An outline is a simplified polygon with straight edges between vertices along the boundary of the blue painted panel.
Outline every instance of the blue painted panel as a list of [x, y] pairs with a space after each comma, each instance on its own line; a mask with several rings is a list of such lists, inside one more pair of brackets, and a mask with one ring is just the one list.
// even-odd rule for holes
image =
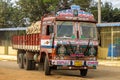
[[108, 57], [111, 57], [112, 55], [111, 49], [113, 48], [113, 58], [114, 57], [120, 57], [120, 44], [113, 44], [113, 47], [112, 46], [110, 43], [108, 50]]

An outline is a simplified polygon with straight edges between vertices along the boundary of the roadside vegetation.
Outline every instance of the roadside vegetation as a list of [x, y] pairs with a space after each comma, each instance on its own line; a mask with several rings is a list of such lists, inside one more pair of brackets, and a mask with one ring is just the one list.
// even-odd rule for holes
[[[1, 28], [12, 27], [25, 27], [31, 24], [31, 23], [41, 19], [41, 15], [42, 16], [49, 13], [54, 13], [58, 11], [58, 10], [65, 9], [70, 7], [70, 5], [75, 4], [80, 5], [81, 7], [81, 9], [88, 11], [94, 14], [97, 21], [97, 2], [96, 2], [93, 0], [14, 0], [15, 1], [17, 2], [13, 2], [13, 0], [6, 0], [0, 0], [0, 26]], [[101, 3], [102, 7], [101, 6], [102, 12], [102, 22], [116, 22], [120, 21], [120, 9], [116, 8], [113, 8], [111, 3], [106, 2], [105, 4]]]

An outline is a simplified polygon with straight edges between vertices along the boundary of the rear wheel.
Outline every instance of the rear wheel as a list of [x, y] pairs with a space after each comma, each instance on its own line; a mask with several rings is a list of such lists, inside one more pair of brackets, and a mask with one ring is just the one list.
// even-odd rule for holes
[[31, 69], [34, 70], [35, 70], [36, 66], [36, 64], [34, 60], [33, 59], [31, 65], [32, 65]]
[[44, 65], [45, 75], [50, 75], [51, 73], [51, 67], [49, 66], [49, 62], [47, 57], [45, 57], [45, 61]]
[[88, 71], [88, 69], [80, 69], [80, 75], [82, 76], [86, 76]]
[[18, 56], [18, 60], [17, 60], [20, 68], [23, 69], [24, 68], [23, 61], [23, 55], [25, 54], [19, 53]]
[[43, 63], [38, 63], [38, 70], [40, 71], [44, 71], [44, 63], [42, 62]]
[[23, 58], [24, 68], [27, 70], [31, 70], [32, 68], [32, 61], [28, 59], [28, 56], [27, 58], [26, 53]]

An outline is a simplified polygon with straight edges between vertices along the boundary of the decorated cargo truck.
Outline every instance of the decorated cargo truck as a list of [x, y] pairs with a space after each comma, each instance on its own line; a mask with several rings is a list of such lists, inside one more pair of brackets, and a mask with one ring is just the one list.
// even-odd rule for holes
[[38, 64], [38, 67], [43, 67], [43, 69], [45, 73], [45, 75], [50, 75], [52, 70], [79, 70], [81, 76], [86, 76], [88, 71], [88, 69], [96, 69], [98, 64], [97, 57], [97, 50], [98, 42], [97, 35], [96, 22], [93, 15], [90, 13], [80, 10], [80, 7], [76, 5], [72, 5], [71, 8], [71, 9], [62, 10], [57, 12], [56, 15], [47, 15], [42, 17], [40, 21], [38, 21], [27, 28], [26, 33], [25, 35], [16, 35], [12, 37], [12, 47], [17, 50], [17, 64], [18, 62], [20, 68], [25, 68], [23, 69], [30, 70], [35, 69]]

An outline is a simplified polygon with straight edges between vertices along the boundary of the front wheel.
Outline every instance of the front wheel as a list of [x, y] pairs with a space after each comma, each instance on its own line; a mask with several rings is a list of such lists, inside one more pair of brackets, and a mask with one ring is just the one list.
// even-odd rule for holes
[[88, 69], [80, 69], [80, 75], [82, 76], [86, 76], [88, 71]]
[[45, 75], [50, 75], [51, 73], [51, 67], [50, 69], [48, 58], [46, 56], [44, 64]]

